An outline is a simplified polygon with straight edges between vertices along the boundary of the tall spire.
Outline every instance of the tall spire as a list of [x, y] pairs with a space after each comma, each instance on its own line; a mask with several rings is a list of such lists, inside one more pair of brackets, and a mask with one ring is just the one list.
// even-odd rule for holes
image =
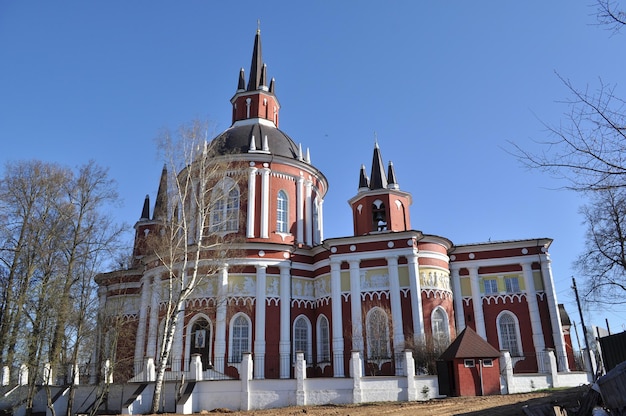
[[167, 167], [164, 165], [161, 176], [155, 204], [153, 216], [153, 220], [158, 220], [163, 221], [167, 220], [168, 199], [167, 194]]
[[370, 178], [370, 190], [383, 189], [387, 189], [387, 177], [386, 177], [380, 149], [376, 139], [374, 151], [371, 171]]
[[257, 90], [261, 84], [261, 74], [263, 65], [262, 56], [261, 44], [260, 31], [260, 24], [259, 22], [254, 42], [253, 52], [247, 90], [252, 91]]

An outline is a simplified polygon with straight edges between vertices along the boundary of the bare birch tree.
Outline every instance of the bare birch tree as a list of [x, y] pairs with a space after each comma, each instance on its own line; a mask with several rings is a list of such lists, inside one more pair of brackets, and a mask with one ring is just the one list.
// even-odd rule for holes
[[[160, 146], [168, 161], [167, 211], [159, 234], [153, 237], [150, 246], [159, 265], [165, 271], [162, 280], [162, 313], [163, 331], [160, 335], [155, 388], [151, 411], [158, 412], [164, 379], [176, 332], [183, 323], [185, 304], [199, 285], [217, 274], [235, 254], [241, 199], [238, 185], [239, 179], [237, 164], [227, 156], [213, 153], [207, 139], [208, 126], [206, 122], [194, 121], [179, 127], [176, 132], [164, 131], [160, 138]], [[223, 302], [223, 298], [216, 301]]]

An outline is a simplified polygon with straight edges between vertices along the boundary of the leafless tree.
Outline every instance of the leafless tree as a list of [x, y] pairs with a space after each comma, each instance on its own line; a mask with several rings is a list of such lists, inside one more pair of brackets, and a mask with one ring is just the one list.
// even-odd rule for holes
[[[164, 378], [176, 333], [183, 320], [186, 302], [200, 284], [217, 275], [227, 264], [228, 259], [234, 257], [240, 220], [240, 207], [242, 203], [238, 185], [243, 169], [226, 155], [214, 153], [207, 139], [208, 123], [200, 121], [195, 121], [182, 125], [175, 133], [165, 130], [158, 140], [168, 162], [168, 173], [167, 209], [160, 233], [154, 233], [149, 245], [159, 266], [165, 270], [162, 280], [163, 330], [159, 340], [160, 348], [156, 365], [156, 380], [152, 406], [152, 412], [158, 412]], [[224, 298], [216, 301], [224, 303]]]
[[[557, 75], [569, 92], [571, 98], [564, 103], [568, 109], [562, 122], [557, 125], [546, 125], [550, 138], [543, 143], [541, 152], [533, 152], [514, 144], [514, 153], [528, 167], [542, 170], [564, 180], [568, 189], [578, 192], [590, 202], [582, 210], [588, 229], [586, 239], [586, 251], [578, 260], [576, 264], [586, 280], [584, 296], [588, 302], [624, 302], [626, 291], [626, 268], [623, 215], [626, 211], [626, 201], [624, 197], [626, 190], [626, 102], [618, 96], [616, 86], [605, 83], [600, 79], [596, 88], [578, 88], [563, 76]], [[599, 23], [616, 34], [626, 23], [626, 14], [613, 0], [596, 0], [596, 16]]]

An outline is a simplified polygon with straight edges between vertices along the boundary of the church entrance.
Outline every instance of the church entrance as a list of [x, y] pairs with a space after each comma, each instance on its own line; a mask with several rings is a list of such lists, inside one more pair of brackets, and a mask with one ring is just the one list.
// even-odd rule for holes
[[212, 368], [211, 357], [211, 351], [212, 329], [210, 324], [205, 318], [200, 318], [193, 323], [191, 334], [190, 359], [194, 354], [198, 354], [201, 356], [201, 360], [203, 367], [203, 371]]

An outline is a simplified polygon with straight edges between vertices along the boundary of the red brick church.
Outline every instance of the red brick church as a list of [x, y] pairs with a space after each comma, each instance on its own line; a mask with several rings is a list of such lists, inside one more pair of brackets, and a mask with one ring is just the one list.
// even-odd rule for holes
[[[216, 158], [237, 156], [242, 180], [232, 187], [227, 204], [219, 208], [242, 219], [229, 221], [221, 231], [238, 235], [244, 242], [244, 255], [228, 260], [238, 268], [224, 267], [220, 274], [204, 277], [217, 283], [198, 288], [185, 306], [184, 323], [177, 331], [172, 350], [172, 370], [188, 371], [192, 354], [199, 354], [206, 369], [227, 374], [238, 374], [243, 353], [252, 352], [255, 378], [292, 378], [295, 351], [304, 351], [308, 377], [348, 377], [350, 352], [360, 350], [366, 367], [375, 367], [378, 374], [393, 374], [397, 368], [396, 357], [406, 346], [428, 340], [449, 345], [467, 326], [497, 350], [509, 350], [518, 372], [537, 372], [541, 355], [547, 348], [555, 351], [560, 371], [568, 370], [569, 337], [562, 326], [551, 267], [550, 238], [535, 238], [473, 244], [456, 244], [444, 236], [419, 231], [411, 221], [412, 194], [403, 191], [395, 173], [393, 163], [385, 164], [378, 144], [374, 144], [371, 165], [354, 168], [355, 195], [346, 195], [352, 213], [354, 234], [335, 238], [323, 238], [324, 202], [329, 180], [310, 161], [309, 152], [279, 128], [280, 105], [262, 57], [260, 32], [256, 34], [248, 80], [242, 68], [232, 102], [232, 125], [208, 144], [217, 154]], [[133, 336], [118, 344], [117, 351], [98, 351], [99, 358], [129, 363], [128, 378], [146, 358], [156, 359], [164, 304], [161, 275], [157, 267], [144, 267], [136, 260], [136, 267], [97, 275], [101, 305], [118, 305], [105, 310], [122, 315]], [[152, 255], [139, 243], [143, 236], [168, 219], [160, 191], [153, 207], [147, 202], [136, 225], [135, 260]], [[228, 301], [214, 304], [214, 285], [222, 289]], [[160, 180], [155, 177], [155, 186], [167, 187], [166, 172]]]

